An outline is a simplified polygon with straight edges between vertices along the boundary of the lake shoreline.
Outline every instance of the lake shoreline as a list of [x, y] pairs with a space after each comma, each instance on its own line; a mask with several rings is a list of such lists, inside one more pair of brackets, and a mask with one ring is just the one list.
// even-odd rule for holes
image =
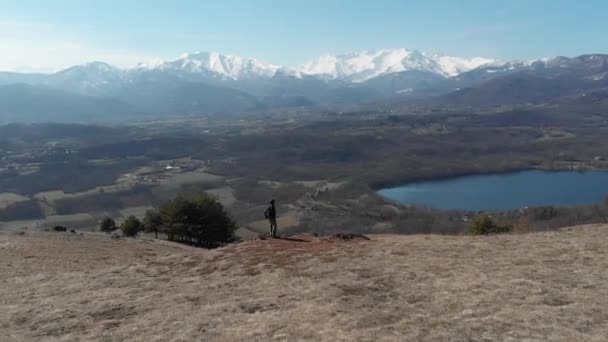
[[499, 211], [510, 210], [526, 207], [552, 206], [565, 207], [573, 207], [583, 205], [591, 205], [598, 202], [608, 194], [608, 170], [594, 169], [561, 170], [534, 168], [517, 171], [467, 175], [412, 182], [392, 187], [386, 187], [374, 191], [387, 201], [406, 206], [422, 205], [441, 210], [490, 211]]
[[553, 168], [542, 166], [534, 166], [521, 168], [505, 169], [485, 171], [470, 171], [448, 175], [444, 175], [425, 177], [406, 177], [405, 180], [393, 181], [382, 181], [369, 183], [368, 186], [376, 193], [384, 189], [410, 185], [416, 183], [430, 182], [450, 180], [467, 177], [476, 176], [480, 176], [499, 175], [517, 173], [536, 170], [550, 173], [567, 172], [578, 172], [582, 173], [596, 171], [604, 171], [608, 172], [608, 167], [592, 167], [594, 166], [578, 168]]

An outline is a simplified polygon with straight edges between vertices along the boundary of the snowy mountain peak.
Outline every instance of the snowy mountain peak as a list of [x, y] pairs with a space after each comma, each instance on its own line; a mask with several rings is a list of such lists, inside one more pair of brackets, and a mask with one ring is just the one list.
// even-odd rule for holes
[[99, 73], [97, 74], [106, 73], [120, 73], [122, 70], [107, 63], [98, 61], [93, 61], [95, 62], [90, 62], [85, 64], [77, 65], [57, 72], [57, 74], [90, 73]]
[[326, 55], [304, 64], [298, 68], [302, 73], [332, 79], [344, 79], [356, 82], [362, 82], [381, 75], [386, 74], [411, 70], [424, 71], [442, 75], [446, 77], [454, 76], [487, 64], [497, 63], [495, 60], [480, 57], [470, 58], [453, 57], [437, 54], [429, 54], [402, 48], [396, 49], [385, 49], [374, 51], [353, 52], [334, 56]]
[[93, 84], [105, 84], [118, 79], [128, 80], [141, 72], [156, 71], [191, 80], [203, 78], [219, 80], [266, 79], [281, 76], [300, 78], [307, 76], [328, 80], [338, 80], [357, 83], [366, 81], [379, 76], [407, 71], [417, 71], [426, 72], [446, 77], [452, 77], [480, 67], [505, 67], [509, 64], [492, 59], [479, 57], [469, 58], [456, 57], [439, 54], [432, 54], [403, 48], [371, 50], [334, 55], [325, 55], [294, 68], [281, 66], [263, 62], [257, 59], [223, 54], [216, 52], [202, 52], [186, 53], [174, 59], [162, 60], [158, 59], [139, 64], [133, 68], [123, 70], [102, 62], [94, 62], [77, 66], [58, 72], [57, 76], [79, 79], [79, 82], [89, 81]]
[[503, 63], [494, 59], [480, 57], [466, 58], [455, 57], [437, 54], [433, 54], [428, 57], [435, 62], [439, 67], [443, 75], [451, 77], [456, 76], [463, 73], [483, 66], [500, 65]]
[[90, 92], [94, 92], [123, 82], [128, 76], [126, 71], [106, 63], [97, 61], [71, 67], [53, 74], [47, 81], [45, 85], [49, 85], [79, 93], [86, 94]]
[[196, 52], [183, 54], [177, 59], [165, 61], [154, 61], [150, 63], [140, 64], [137, 68], [189, 73], [204, 74], [235, 80], [243, 78], [260, 77], [273, 77], [281, 67], [271, 64], [262, 62], [256, 59], [230, 55], [225, 55], [215, 52]]
[[156, 60], [140, 64], [134, 69], [145, 70], [158, 70], [182, 74], [199, 74], [221, 79], [239, 80], [245, 78], [270, 78], [276, 75], [286, 75], [298, 78], [307, 75], [329, 80], [343, 80], [353, 82], [363, 82], [382, 75], [411, 70], [429, 72], [446, 77], [455, 76], [484, 65], [498, 65], [498, 61], [482, 57], [468, 58], [455, 57], [438, 54], [431, 54], [403, 48], [369, 51], [353, 52], [336, 55], [325, 55], [294, 68], [275, 65], [252, 58], [221, 54], [217, 52], [202, 52], [186, 53], [173, 60]]

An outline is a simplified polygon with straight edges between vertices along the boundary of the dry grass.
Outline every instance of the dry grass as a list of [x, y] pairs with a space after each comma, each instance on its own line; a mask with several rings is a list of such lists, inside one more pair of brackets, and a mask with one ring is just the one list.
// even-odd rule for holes
[[418, 236], [376, 235], [369, 241], [334, 242], [305, 236], [301, 241], [276, 240], [250, 241], [213, 251], [201, 250], [154, 240], [111, 240], [103, 236], [43, 233], [20, 236], [10, 233], [0, 234], [0, 340], [29, 341], [269, 341], [273, 340], [352, 341], [605, 341], [608, 331], [608, 227], [596, 225], [565, 230], [561, 232], [480, 237]]
[[12, 231], [26, 229], [49, 229], [57, 225], [69, 226], [71, 228], [92, 228], [97, 226], [98, 218], [88, 213], [78, 213], [80, 214], [60, 215], [50, 215], [43, 219], [28, 220], [16, 221], [0, 222], [0, 231]]

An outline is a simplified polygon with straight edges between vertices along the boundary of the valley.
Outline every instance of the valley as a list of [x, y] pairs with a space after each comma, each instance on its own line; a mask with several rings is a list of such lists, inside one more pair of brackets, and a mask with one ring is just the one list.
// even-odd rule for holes
[[[213, 53], [187, 54], [175, 60], [123, 70], [98, 62], [73, 67], [53, 74], [0, 73], [0, 121], [14, 122], [0, 127], [0, 225], [1, 229], [44, 228], [60, 224], [91, 231], [104, 215], [122, 219], [131, 214], [138, 216], [178, 195], [190, 196], [203, 190], [217, 195], [238, 221], [241, 236], [253, 237], [265, 230], [261, 211], [272, 197], [280, 204], [280, 220], [284, 233], [340, 231], [411, 233], [461, 233], [475, 210], [439, 210], [418, 205], [403, 206], [377, 195], [376, 190], [409, 182], [530, 169], [553, 170], [607, 170], [608, 94], [608, 55], [595, 54], [541, 59], [529, 62], [457, 58], [402, 49], [389, 49], [325, 57], [295, 69], [265, 64], [257, 60]], [[549, 210], [553, 216], [532, 224], [538, 230], [605, 220], [605, 204], [601, 202]], [[525, 218], [515, 208], [494, 213], [504, 221], [517, 222]], [[58, 123], [45, 123], [45, 116]]]
[[[595, 114], [580, 117], [579, 107], [527, 106], [472, 110], [465, 107], [422, 107], [418, 105], [388, 104], [383, 110], [369, 111], [365, 106], [341, 113], [319, 109], [292, 112], [203, 117], [178, 117], [168, 120], [143, 121], [119, 125], [94, 126], [51, 124], [15, 124], [1, 127], [2, 137], [0, 230], [43, 229], [59, 224], [83, 230], [93, 230], [105, 215], [120, 220], [131, 214], [141, 217], [147, 209], [157, 206], [179, 194], [187, 196], [203, 191], [216, 194], [237, 220], [241, 237], [253, 238], [267, 229], [262, 213], [267, 202], [273, 197], [279, 204], [279, 223], [283, 233], [311, 232], [324, 233], [346, 230], [368, 233], [461, 233], [467, 224], [463, 217], [473, 217], [475, 212], [463, 210], [441, 211], [421, 206], [403, 206], [386, 200], [374, 191], [380, 188], [415, 181], [447, 178], [472, 174], [501, 172], [535, 168], [547, 170], [608, 170], [605, 154], [608, 118], [600, 105], [580, 107]], [[601, 221], [602, 217], [593, 206], [557, 208], [553, 217], [532, 220], [536, 229], [551, 229], [568, 225]], [[503, 219], [514, 223], [522, 218], [517, 209], [495, 213]]]
[[0, 342], [64, 342], [399, 341], [508, 341], [605, 341], [608, 334], [608, 62], [608, 2], [536, 1], [272, 1], [59, 1], [0, 1]]

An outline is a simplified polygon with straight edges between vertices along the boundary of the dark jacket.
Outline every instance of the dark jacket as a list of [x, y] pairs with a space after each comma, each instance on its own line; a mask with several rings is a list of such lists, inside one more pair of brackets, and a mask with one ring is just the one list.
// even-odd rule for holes
[[266, 209], [265, 212], [265, 217], [268, 219], [272, 220], [276, 219], [276, 210], [274, 205], [272, 205]]

